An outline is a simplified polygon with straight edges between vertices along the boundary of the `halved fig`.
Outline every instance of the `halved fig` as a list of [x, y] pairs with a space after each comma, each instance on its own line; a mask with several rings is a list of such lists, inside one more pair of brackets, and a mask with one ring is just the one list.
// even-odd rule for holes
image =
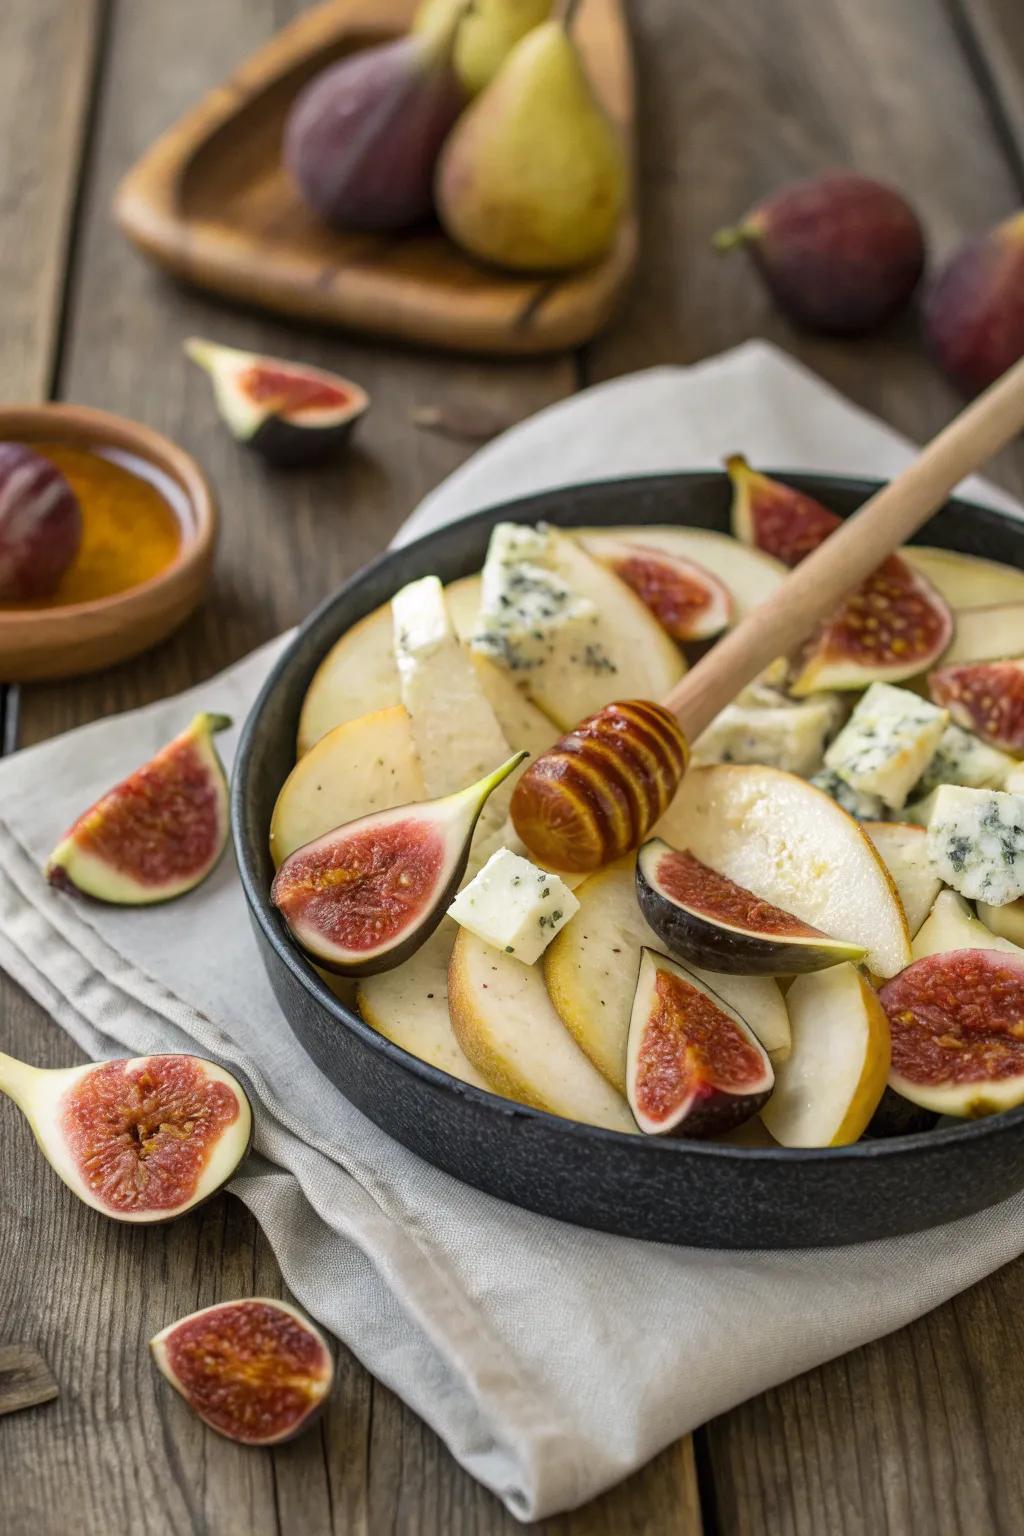
[[235, 440], [251, 448], [275, 465], [289, 467], [316, 463], [340, 450], [370, 403], [367, 394], [358, 384], [333, 373], [296, 362], [254, 354], [195, 337], [185, 341], [186, 354], [209, 374], [220, 414]]
[[775, 1081], [771, 1061], [750, 1027], [707, 984], [682, 965], [648, 948], [643, 949], [629, 1026], [626, 1063], [626, 1095], [639, 1129], [646, 1134], [698, 1137], [725, 1131], [752, 1117], [766, 1103]]
[[892, 1041], [891, 1087], [912, 1102], [942, 1114], [974, 1118], [1010, 1109], [1024, 1102], [1024, 958], [998, 949], [966, 949], [934, 954], [916, 961], [883, 987], [878, 996], [889, 1018]]
[[929, 675], [928, 688], [933, 701], [946, 709], [957, 724], [973, 732], [989, 745], [1011, 753], [1024, 753], [1024, 660], [1016, 659], [986, 663], [952, 665], [940, 668]]
[[[927, 669], [943, 654], [953, 635], [953, 619], [947, 604], [921, 571], [914, 568], [901, 555], [892, 555], [849, 597], [838, 612], [822, 625], [804, 649], [789, 691], [796, 697], [827, 689], [858, 689], [873, 681], [899, 681]], [[725, 461], [734, 487], [732, 523], [735, 536], [794, 567], [840, 525], [840, 518], [809, 496], [752, 469], [739, 454]]]
[[212, 1305], [166, 1326], [149, 1343], [156, 1367], [205, 1423], [225, 1437], [248, 1446], [271, 1446], [292, 1439], [310, 1425], [326, 1403], [333, 1383], [334, 1365], [330, 1349], [320, 1331], [292, 1305], [279, 1300], [258, 1297]]
[[766, 1127], [781, 1145], [789, 1147], [845, 1146], [857, 1140], [868, 1125], [882, 1097], [890, 1067], [889, 1030], [884, 1012], [867, 978], [851, 964], [840, 964], [812, 975], [798, 976], [786, 995], [792, 1033], [792, 1054], [777, 1067], [775, 1091], [761, 1113]]
[[683, 643], [712, 638], [729, 626], [733, 611], [733, 600], [728, 587], [708, 570], [667, 550], [623, 539], [606, 538], [591, 541], [585, 538], [581, 541], [587, 550], [608, 567], [638, 595], [673, 640]]
[[296, 944], [320, 966], [342, 975], [367, 976], [391, 969], [413, 954], [438, 926], [465, 873], [474, 829], [488, 797], [528, 754], [519, 752], [477, 783], [446, 797], [376, 812], [340, 826], [291, 853], [279, 867], [270, 894]]
[[737, 453], [726, 458], [725, 466], [733, 486], [733, 499], [731, 513], [732, 532], [737, 539], [793, 567], [820, 545], [840, 523], [841, 519], [812, 497], [752, 468], [744, 456]]
[[162, 1055], [85, 1064], [67, 1069], [39, 1069], [0, 1054], [0, 1088], [22, 1109], [47, 1160], [76, 1196], [102, 1214], [124, 1222], [155, 1223], [176, 1218], [211, 1196], [230, 1179], [250, 1148], [253, 1115], [246, 1094], [235, 1078], [214, 1063], [188, 1055]]
[[863, 960], [865, 946], [833, 938], [712, 869], [687, 850], [675, 850], [658, 837], [644, 843], [637, 859], [636, 888], [638, 901], [646, 921], [673, 955], [695, 965], [723, 973], [755, 975], [786, 975], [819, 970], [846, 960]]
[[942, 655], [953, 636], [953, 618], [948, 606], [926, 579], [898, 555], [890, 556], [846, 601], [838, 613], [824, 623], [804, 648], [789, 690], [796, 697], [827, 689], [859, 689], [874, 681], [898, 682], [924, 671]]
[[165, 901], [191, 891], [209, 874], [222, 854], [228, 835], [228, 787], [225, 772], [212, 741], [213, 733], [229, 728], [232, 720], [223, 715], [204, 713], [196, 716], [186, 730], [81, 815], [51, 854], [44, 870], [49, 883], [59, 889], [116, 905], [146, 905]]

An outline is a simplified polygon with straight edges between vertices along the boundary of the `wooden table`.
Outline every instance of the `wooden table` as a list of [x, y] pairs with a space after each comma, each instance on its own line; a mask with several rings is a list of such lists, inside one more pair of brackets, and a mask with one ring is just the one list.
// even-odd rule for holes
[[[3, 399], [64, 398], [127, 412], [179, 438], [209, 469], [224, 507], [224, 538], [211, 599], [178, 637], [145, 658], [89, 681], [7, 693], [1, 720], [6, 751], [195, 683], [294, 621], [385, 543], [418, 499], [472, 451], [472, 444], [417, 430], [410, 413], [420, 405], [501, 427], [584, 385], [649, 364], [689, 362], [757, 334], [777, 340], [854, 399], [921, 439], [953, 412], [954, 397], [922, 359], [910, 321], [878, 341], [842, 346], [795, 336], [772, 310], [740, 259], [718, 261], [707, 239], [767, 186], [838, 163], [891, 177], [913, 196], [940, 251], [1024, 202], [1024, 10], [1013, 0], [637, 0], [633, 8], [641, 103], [643, 263], [620, 322], [582, 353], [518, 365], [435, 357], [292, 330], [284, 324], [224, 310], [159, 278], [112, 231], [109, 210], [115, 180], [160, 129], [301, 7], [285, 0], [5, 0], [0, 17], [0, 389]], [[469, 1536], [517, 1530], [498, 1502], [460, 1470], [428, 1429], [342, 1349], [338, 1392], [320, 1431], [276, 1453], [247, 1453], [209, 1434], [158, 1386], [145, 1359], [145, 1339], [170, 1317], [229, 1295], [283, 1290], [269, 1246], [246, 1211], [224, 1196], [167, 1231], [127, 1231], [81, 1207], [45, 1169], [19, 1116], [0, 1107], [0, 1337], [37, 1343], [61, 1383], [59, 1400], [0, 1419], [0, 1526], [8, 1536], [149, 1536], [153, 1533]], [[711, 1422], [602, 1500], [542, 1526], [547, 1532], [726, 1536], [1017, 1536], [1024, 1526], [1024, 1262], [1013, 1265], [906, 1330], [806, 1375]], [[181, 363], [181, 338], [192, 332], [318, 361], [362, 380], [375, 401], [356, 452], [335, 471], [274, 477], [235, 447], [214, 417], [205, 381]], [[0, 1045], [46, 1066], [76, 1060], [74, 1046], [17, 988], [0, 977]], [[1001, 484], [1024, 493], [1024, 448], [996, 466]]]

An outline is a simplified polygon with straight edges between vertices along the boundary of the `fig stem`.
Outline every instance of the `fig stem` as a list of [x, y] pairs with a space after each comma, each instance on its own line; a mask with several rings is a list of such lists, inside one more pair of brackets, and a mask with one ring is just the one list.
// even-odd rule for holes
[[20, 1107], [24, 1108], [31, 1085], [41, 1069], [33, 1067], [0, 1051], [0, 1092], [7, 1094]]
[[722, 227], [712, 237], [712, 245], [715, 250], [722, 253], [735, 249], [747, 243], [749, 236], [746, 226], [740, 225]]

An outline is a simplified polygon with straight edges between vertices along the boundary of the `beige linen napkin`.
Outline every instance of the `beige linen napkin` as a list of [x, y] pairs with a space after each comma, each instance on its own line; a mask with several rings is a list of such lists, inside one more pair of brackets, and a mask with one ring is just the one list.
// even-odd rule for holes
[[[92, 1056], [186, 1049], [217, 1057], [247, 1080], [257, 1104], [256, 1154], [231, 1187], [260, 1220], [297, 1299], [433, 1426], [461, 1463], [524, 1521], [576, 1505], [620, 1479], [680, 1434], [752, 1394], [903, 1324], [1017, 1255], [1024, 1247], [1024, 1195], [942, 1230], [852, 1249], [793, 1253], [738, 1253], [669, 1248], [584, 1231], [507, 1206], [431, 1168], [361, 1117], [304, 1056], [279, 1011], [260, 965], [230, 856], [196, 893], [163, 909], [123, 911], [74, 902], [47, 889], [39, 868], [56, 837], [81, 808], [180, 729], [198, 707], [222, 710], [242, 721], [283, 638], [191, 693], [71, 733], [0, 763], [0, 962]], [[569, 480], [714, 464], [723, 453], [740, 447], [761, 463], [887, 474], [907, 460], [910, 446], [771, 348], [754, 344], [690, 369], [659, 369], [598, 387], [544, 412], [489, 446], [426, 501], [403, 531], [403, 539], [488, 503]], [[980, 484], [974, 493], [1003, 506], [1007, 500]], [[229, 762], [238, 729], [222, 740]]]

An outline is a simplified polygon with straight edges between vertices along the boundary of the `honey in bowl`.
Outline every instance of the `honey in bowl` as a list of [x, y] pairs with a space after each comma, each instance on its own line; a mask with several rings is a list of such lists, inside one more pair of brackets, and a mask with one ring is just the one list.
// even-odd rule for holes
[[45, 597], [10, 599], [0, 604], [4, 611], [61, 607], [101, 600], [146, 582], [173, 564], [181, 549], [190, 504], [181, 489], [169, 475], [142, 457], [114, 447], [102, 446], [84, 448], [59, 442], [40, 441], [29, 444], [32, 453], [52, 464], [64, 477], [81, 510], [81, 536], [76, 555], [53, 591]]

